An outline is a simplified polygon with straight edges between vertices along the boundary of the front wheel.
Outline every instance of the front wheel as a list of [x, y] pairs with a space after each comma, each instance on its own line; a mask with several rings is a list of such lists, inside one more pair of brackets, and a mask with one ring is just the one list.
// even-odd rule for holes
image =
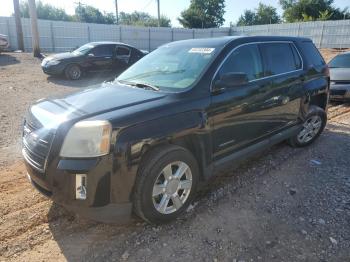
[[71, 80], [77, 80], [81, 78], [82, 73], [81, 69], [78, 65], [74, 64], [70, 64], [72, 65], [68, 65], [68, 66], [65, 70], [65, 74], [66, 78], [70, 79]]
[[310, 144], [317, 139], [317, 138], [322, 132], [326, 124], [327, 120], [327, 116], [325, 111], [321, 108], [317, 106], [312, 105], [309, 109], [308, 113], [302, 126], [302, 128], [300, 132], [295, 136], [289, 139], [288, 142], [291, 146], [296, 147], [301, 147], [306, 146]]
[[136, 214], [148, 222], [157, 224], [167, 222], [180, 216], [190, 203], [196, 190], [199, 178], [199, 172], [197, 162], [190, 152], [181, 147], [170, 145], [153, 150], [146, 158], [140, 166], [137, 179], [135, 184], [134, 197], [134, 210]]

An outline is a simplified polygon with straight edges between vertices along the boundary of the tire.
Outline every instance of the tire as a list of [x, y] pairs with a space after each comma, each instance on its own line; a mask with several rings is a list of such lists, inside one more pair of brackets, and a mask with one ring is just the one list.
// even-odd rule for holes
[[[187, 208], [192, 200], [197, 188], [199, 177], [199, 171], [197, 163], [192, 154], [187, 150], [178, 146], [169, 145], [156, 148], [146, 155], [140, 165], [134, 187], [133, 202], [134, 213], [149, 223], [160, 224], [168, 222], [180, 216]], [[184, 171], [182, 175], [176, 177], [177, 171]]]
[[75, 64], [70, 64], [72, 65], [68, 65], [65, 70], [65, 74], [66, 78], [72, 80], [76, 80], [80, 79], [82, 75], [82, 71], [79, 65]]
[[325, 111], [321, 108], [317, 106], [311, 105], [307, 114], [304, 121], [302, 130], [296, 135], [286, 141], [293, 147], [302, 147], [307, 146], [314, 142], [322, 132], [324, 130], [327, 120], [327, 115]]

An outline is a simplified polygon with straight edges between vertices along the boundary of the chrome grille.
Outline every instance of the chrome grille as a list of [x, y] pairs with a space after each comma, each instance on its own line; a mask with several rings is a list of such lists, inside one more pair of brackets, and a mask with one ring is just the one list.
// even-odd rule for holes
[[34, 168], [43, 173], [45, 171], [47, 158], [48, 157], [52, 141], [54, 136], [51, 130], [48, 130], [41, 126], [40, 124], [32, 122], [27, 119], [24, 123], [22, 140], [23, 144], [22, 153], [26, 161]]

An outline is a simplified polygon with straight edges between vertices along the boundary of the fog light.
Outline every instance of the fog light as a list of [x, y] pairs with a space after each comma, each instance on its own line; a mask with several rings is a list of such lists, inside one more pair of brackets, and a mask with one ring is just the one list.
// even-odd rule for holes
[[76, 186], [75, 184], [76, 192], [76, 199], [84, 200], [86, 199], [87, 191], [86, 193], [87, 188], [86, 187], [87, 183], [87, 179], [86, 174], [76, 174]]

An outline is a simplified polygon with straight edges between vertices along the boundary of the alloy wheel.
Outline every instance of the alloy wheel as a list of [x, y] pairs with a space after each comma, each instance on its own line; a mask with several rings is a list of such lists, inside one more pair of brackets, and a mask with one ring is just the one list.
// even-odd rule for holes
[[81, 71], [79, 67], [77, 66], [72, 66], [70, 69], [70, 74], [71, 78], [75, 80], [80, 78], [81, 74]]
[[303, 125], [303, 129], [300, 132], [297, 137], [299, 143], [303, 144], [308, 142], [314, 138], [319, 132], [321, 128], [322, 124], [322, 120], [320, 116], [319, 115], [315, 115], [313, 116], [312, 116], [305, 121]]
[[177, 161], [171, 163], [164, 167], [160, 174], [158, 176], [153, 187], [152, 197], [154, 206], [159, 213], [166, 214], [170, 214], [175, 212], [181, 208], [189, 197], [192, 187], [192, 175], [191, 170], [187, 164], [181, 161]]

